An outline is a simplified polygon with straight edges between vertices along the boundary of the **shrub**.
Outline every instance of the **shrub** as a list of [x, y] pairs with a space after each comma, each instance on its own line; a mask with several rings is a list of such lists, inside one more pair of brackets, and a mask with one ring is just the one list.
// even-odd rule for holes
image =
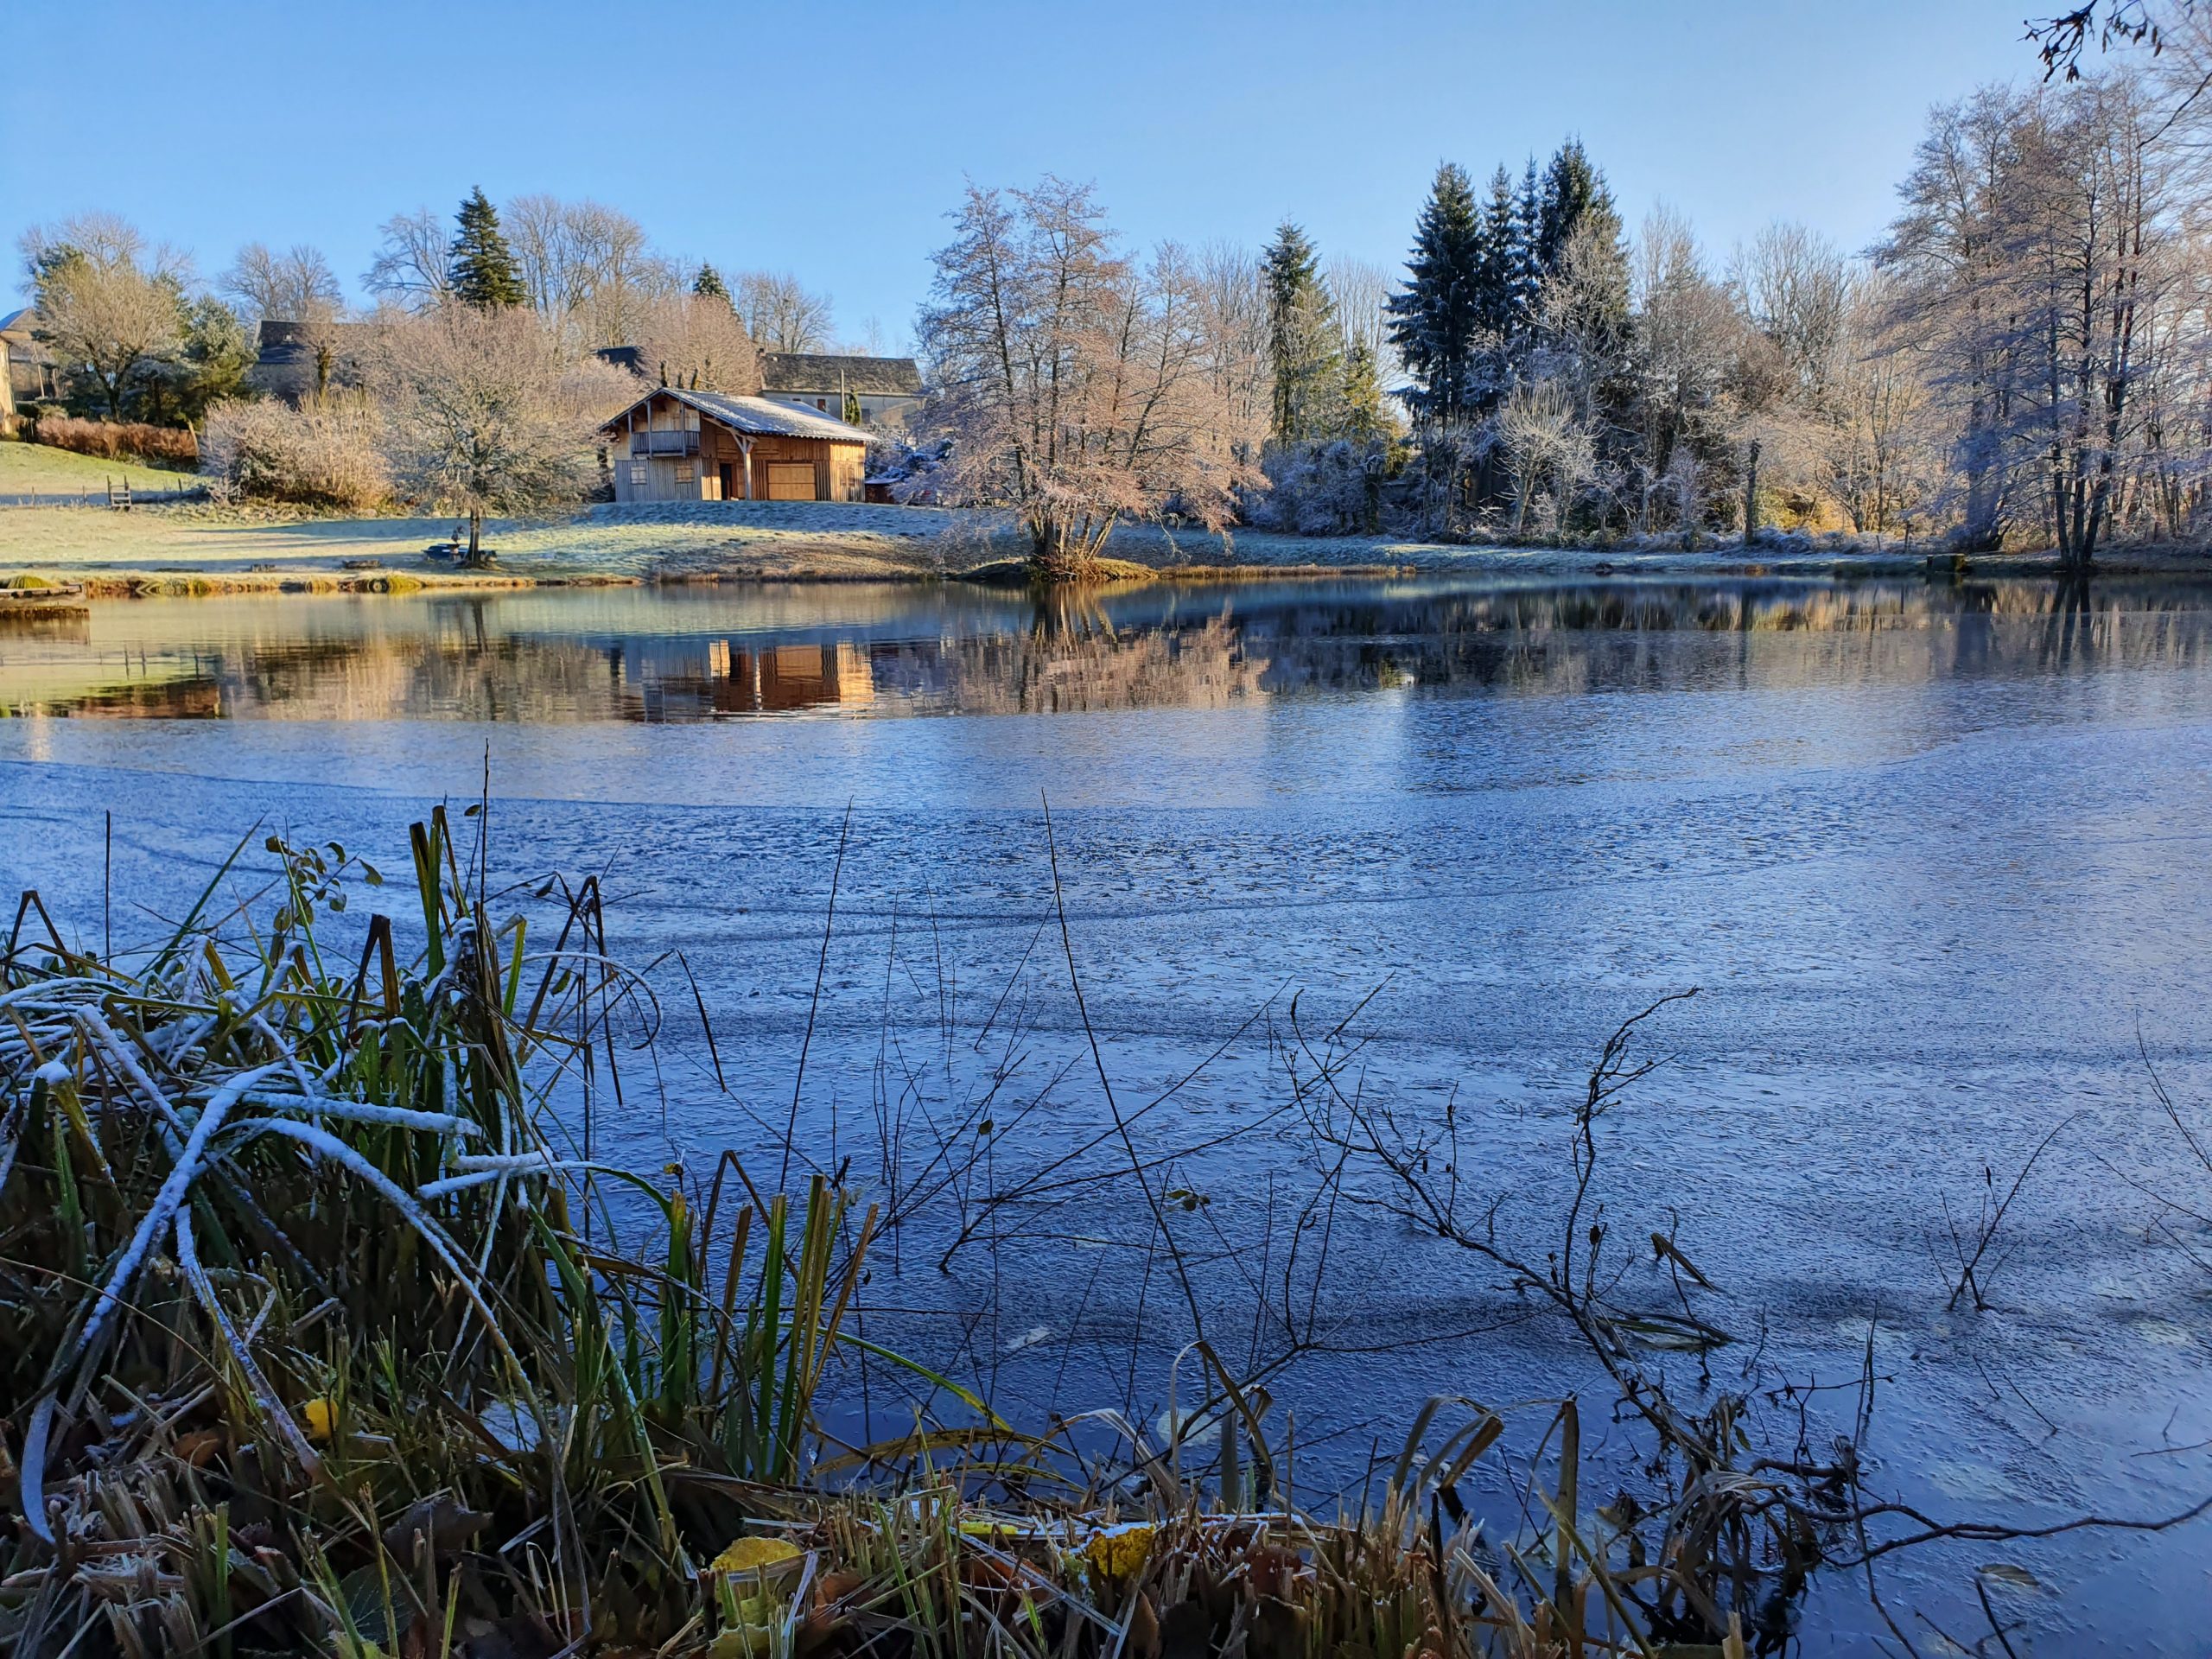
[[199, 448], [190, 430], [137, 423], [121, 423], [81, 419], [63, 415], [42, 414], [36, 419], [34, 436], [39, 443], [103, 459], [118, 460], [130, 458], [188, 469], [194, 467], [200, 461]]
[[202, 469], [227, 493], [243, 498], [306, 505], [356, 509], [376, 506], [387, 498], [390, 482], [378, 448], [378, 422], [372, 408], [346, 399], [325, 408], [294, 408], [275, 401], [220, 404], [210, 411], [202, 444]]
[[1244, 516], [1255, 527], [1319, 536], [1371, 533], [1379, 528], [1380, 491], [1389, 473], [1389, 448], [1386, 442], [1338, 439], [1269, 447], [1262, 461], [1268, 487], [1247, 493]]

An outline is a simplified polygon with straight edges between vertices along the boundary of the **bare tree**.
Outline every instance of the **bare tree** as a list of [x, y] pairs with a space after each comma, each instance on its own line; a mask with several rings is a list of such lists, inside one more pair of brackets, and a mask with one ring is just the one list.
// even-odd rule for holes
[[757, 349], [741, 321], [721, 297], [678, 293], [656, 299], [644, 312], [638, 340], [642, 372], [669, 385], [749, 396], [759, 392], [761, 384]]
[[734, 305], [749, 334], [761, 351], [793, 353], [826, 352], [833, 333], [832, 303], [829, 296], [810, 292], [792, 274], [753, 271], [740, 274], [734, 287]]
[[500, 219], [531, 305], [543, 318], [564, 318], [581, 306], [582, 296], [580, 272], [567, 207], [553, 195], [525, 194], [506, 203]]
[[1188, 259], [1171, 245], [1141, 266], [1120, 252], [1090, 188], [1047, 176], [1036, 188], [1004, 193], [972, 187], [957, 218], [957, 239], [936, 254], [937, 276], [920, 327], [938, 392], [926, 417], [936, 434], [950, 440], [950, 485], [967, 499], [1012, 510], [1029, 536], [1034, 566], [1056, 579], [1088, 575], [1116, 522], [1179, 512], [1217, 529], [1231, 516], [1234, 488], [1258, 479], [1232, 452], [1233, 420], [1216, 389], [1199, 298], [1201, 285]]
[[2087, 571], [2110, 526], [2123, 463], [2139, 432], [2143, 406], [2134, 395], [2138, 382], [2156, 375], [2148, 353], [2158, 336], [2145, 324], [2160, 308], [2180, 268], [2173, 252], [2166, 160], [2150, 141], [2155, 113], [2146, 108], [2133, 79], [2115, 76], [2070, 87], [2054, 111], [2029, 112], [2020, 136], [2022, 232], [2015, 246], [2024, 351], [2034, 372], [2024, 378], [2024, 418], [2032, 428], [2049, 496], [2050, 523], [2064, 563]]
[[1634, 270], [1637, 340], [1643, 420], [1641, 466], [1644, 481], [1645, 530], [1650, 530], [1649, 508], [1661, 481], [1675, 498], [1686, 531], [1693, 527], [1698, 507], [1694, 488], [1701, 476], [1704, 456], [1681, 454], [1687, 447], [1716, 449], [1730, 443], [1729, 410], [1721, 396], [1737, 358], [1742, 325], [1726, 290], [1710, 276], [1688, 223], [1664, 207], [1649, 216], [1642, 231]]
[[1880, 537], [1897, 524], [1910, 502], [1925, 496], [1929, 474], [1925, 414], [1928, 398], [1916, 353], [1889, 326], [1895, 309], [1892, 276], [1879, 270], [1859, 275], [1850, 283], [1841, 316], [1840, 346], [1831, 385], [1832, 417], [1820, 427], [1814, 440], [1820, 487], [1847, 514], [1856, 531]]
[[503, 210], [502, 220], [530, 305], [580, 351], [639, 344], [653, 308], [683, 289], [683, 272], [677, 263], [656, 251], [639, 221], [613, 207], [590, 200], [566, 202], [548, 194], [531, 194], [512, 200]]
[[1825, 238], [1798, 223], [1778, 222], [1764, 230], [1737, 259], [1734, 277], [1752, 324], [1775, 345], [1788, 380], [1788, 395], [1807, 411], [1824, 406], [1840, 349], [1849, 280], [1848, 261]]
[[1577, 492], [1596, 472], [1596, 454], [1590, 433], [1579, 420], [1573, 392], [1558, 381], [1522, 381], [1508, 394], [1496, 417], [1497, 432], [1515, 482], [1514, 534], [1525, 531], [1529, 504], [1548, 491], [1553, 499], [1554, 520], [1565, 518]]
[[1905, 207], [1880, 256], [1894, 274], [1892, 327], [1920, 347], [1933, 408], [1946, 427], [1953, 459], [1936, 505], [1954, 516], [1962, 547], [1994, 549], [2009, 533], [2040, 534], [2069, 567], [2084, 571], [2130, 512], [2172, 523], [2181, 506], [2175, 490], [2200, 474], [2205, 442], [2172, 418], [2202, 360], [2202, 247], [2187, 223], [2197, 197], [2180, 188], [2188, 153], [2176, 142], [2169, 111], [2141, 73], [2120, 72], [2020, 93], [1996, 87], [1936, 113], [1904, 190]]
[[1348, 353], [1355, 347], [1363, 349], [1386, 378], [1395, 372], [1396, 356], [1391, 340], [1387, 303], [1396, 285], [1389, 273], [1373, 263], [1335, 254], [1326, 260], [1324, 279], [1332, 302], [1344, 349]]
[[362, 279], [364, 286], [379, 300], [419, 312], [444, 305], [452, 296], [448, 232], [443, 220], [431, 208], [424, 207], [410, 213], [396, 214], [382, 225], [378, 251]]
[[1268, 341], [1268, 305], [1260, 260], [1248, 250], [1218, 241], [1198, 251], [1192, 264], [1197, 327], [1204, 338], [1211, 393], [1220, 409], [1230, 451], [1242, 463], [1257, 463], [1265, 440], [1273, 398]]
[[280, 255], [257, 241], [242, 247], [231, 267], [218, 279], [218, 288], [230, 297], [249, 328], [268, 319], [305, 323], [319, 316], [340, 311], [345, 304], [342, 289], [326, 257], [313, 246], [300, 245]]
[[148, 244], [133, 226], [114, 215], [86, 213], [26, 232], [19, 244], [36, 308], [37, 332], [70, 375], [92, 384], [111, 419], [122, 419], [124, 403], [134, 387], [183, 346], [186, 320], [183, 298], [190, 265], [180, 252]]
[[485, 512], [527, 511], [575, 501], [590, 481], [593, 441], [596, 423], [634, 394], [634, 378], [589, 359], [579, 365], [531, 313], [450, 306], [424, 315], [389, 315], [378, 321], [374, 384], [386, 410], [383, 437], [391, 476], [397, 486], [423, 504], [467, 514], [470, 559], [480, 558], [480, 525]]

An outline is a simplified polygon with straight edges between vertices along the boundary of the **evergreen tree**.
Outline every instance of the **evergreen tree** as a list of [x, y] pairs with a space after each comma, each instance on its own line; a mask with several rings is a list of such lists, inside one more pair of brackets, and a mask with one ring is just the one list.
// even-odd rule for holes
[[1388, 437], [1390, 429], [1383, 410], [1382, 388], [1374, 356], [1363, 342], [1354, 340], [1344, 353], [1340, 428], [1343, 435], [1363, 443]]
[[1513, 329], [1512, 291], [1516, 261], [1516, 248], [1518, 215], [1512, 180], [1502, 163], [1492, 175], [1488, 198], [1483, 211], [1483, 252], [1480, 279], [1484, 327], [1502, 343]]
[[702, 264], [698, 270], [692, 289], [694, 296], [719, 299], [726, 304], [734, 306], [731, 296], [722, 278], [711, 264]]
[[1606, 185], [1592, 163], [1579, 139], [1568, 139], [1554, 155], [1545, 173], [1536, 254], [1546, 273], [1554, 269], [1568, 239], [1586, 214], [1596, 212], [1610, 220], [1618, 237], [1620, 222]]
[[1297, 442], [1332, 435], [1336, 426], [1342, 372], [1333, 304], [1320, 276], [1315, 248], [1299, 226], [1286, 219], [1264, 254], [1263, 270], [1268, 301], [1268, 350], [1274, 380], [1271, 435], [1277, 442]]
[[1537, 261], [1543, 277], [1567, 279], [1562, 266], [1579, 236], [1580, 248], [1565, 301], [1567, 314], [1560, 321], [1584, 348], [1615, 353], [1626, 343], [1630, 324], [1630, 272], [1623, 223], [1602, 175], [1592, 166], [1579, 140], [1569, 140], [1555, 153], [1545, 173], [1536, 241]]
[[1482, 216], [1468, 175], [1455, 163], [1440, 164], [1417, 224], [1405, 288], [1389, 301], [1391, 340], [1416, 385], [1409, 399], [1420, 414], [1446, 425], [1458, 425], [1471, 416], [1477, 397], [1477, 339], [1484, 323], [1482, 283], [1485, 259]]
[[1540, 304], [1541, 282], [1546, 270], [1540, 256], [1542, 194], [1534, 157], [1529, 159], [1515, 206], [1512, 241], [1505, 260], [1507, 273], [1506, 301], [1510, 323], [1509, 337], [1516, 348], [1532, 331]]
[[512, 251], [501, 230], [497, 212], [479, 186], [461, 205], [457, 216], [459, 230], [450, 249], [453, 292], [461, 302], [482, 309], [506, 308], [524, 305], [527, 296]]

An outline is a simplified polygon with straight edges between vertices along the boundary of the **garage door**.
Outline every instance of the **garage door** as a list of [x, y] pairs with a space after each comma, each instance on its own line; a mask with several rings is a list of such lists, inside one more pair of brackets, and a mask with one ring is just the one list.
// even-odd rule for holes
[[767, 464], [767, 499], [773, 500], [811, 500], [817, 498], [815, 467], [811, 462], [772, 462]]

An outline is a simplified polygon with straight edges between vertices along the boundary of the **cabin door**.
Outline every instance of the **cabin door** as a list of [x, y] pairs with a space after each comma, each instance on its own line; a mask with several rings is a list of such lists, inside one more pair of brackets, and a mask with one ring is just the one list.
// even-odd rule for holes
[[811, 461], [800, 462], [767, 462], [767, 499], [771, 500], [814, 500], [817, 497], [815, 467]]
[[720, 499], [726, 501], [736, 499], [736, 493], [734, 487], [734, 479], [733, 464], [727, 462], [719, 463]]

